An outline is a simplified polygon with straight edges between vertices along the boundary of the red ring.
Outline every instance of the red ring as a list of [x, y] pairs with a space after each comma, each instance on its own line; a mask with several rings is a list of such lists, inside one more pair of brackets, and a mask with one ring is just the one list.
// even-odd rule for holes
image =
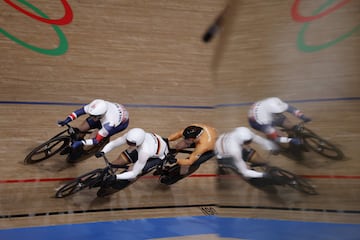
[[300, 3], [300, 0], [295, 0], [292, 6], [291, 11], [292, 17], [294, 21], [303, 23], [305, 22], [309, 22], [327, 15], [336, 10], [340, 8], [344, 5], [351, 1], [352, 0], [344, 0], [324, 11], [316, 15], [310, 16], [302, 16], [298, 11], [298, 7]]
[[50, 24], [59, 25], [64, 25], [68, 24], [72, 21], [73, 17], [73, 15], [72, 10], [70, 6], [67, 2], [66, 0], [61, 0], [65, 10], [65, 15], [60, 19], [55, 19], [57, 20], [52, 19], [48, 19], [46, 18], [40, 17], [30, 12], [25, 10], [22, 8], [11, 2], [11, 0], [6, 0], [4, 1], [17, 10], [39, 21]]

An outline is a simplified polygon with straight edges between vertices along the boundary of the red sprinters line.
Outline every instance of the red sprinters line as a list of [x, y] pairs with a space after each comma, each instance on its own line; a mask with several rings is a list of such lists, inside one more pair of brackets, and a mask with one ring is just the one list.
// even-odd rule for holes
[[57, 20], [52, 19], [48, 19], [41, 17], [38, 16], [26, 10], [11, 2], [11, 0], [6, 0], [4, 1], [17, 10], [30, 17], [42, 22], [50, 24], [59, 25], [64, 25], [68, 24], [72, 21], [73, 17], [73, 13], [71, 7], [67, 2], [66, 0], [61, 0], [65, 10], [65, 15], [60, 19], [55, 19]]
[[73, 178], [45, 178], [43, 179], [26, 179], [10, 180], [0, 180], [0, 184], [3, 183], [20, 183], [37, 182], [44, 182], [61, 181], [67, 181], [75, 179]]
[[[29, 179], [9, 180], [0, 180], [0, 184], [5, 183], [22, 183], [37, 182], [41, 182], [68, 181], [75, 179], [73, 178], [46, 178], [42, 179]], [[307, 178], [328, 179], [360, 179], [360, 176], [356, 176], [330, 175], [300, 175], [303, 177]], [[217, 177], [220, 175], [214, 174], [195, 174], [188, 177], [194, 178], [213, 177]], [[144, 176], [141, 178], [145, 178], [149, 179], [154, 178], [158, 178], [158, 176]]]
[[298, 11], [298, 7], [300, 3], [300, 0], [295, 0], [292, 6], [291, 10], [291, 14], [294, 21], [303, 23], [305, 22], [309, 22], [320, 18], [327, 15], [336, 10], [340, 8], [351, 1], [352, 0], [344, 0], [322, 12], [316, 15], [310, 16], [302, 16]]

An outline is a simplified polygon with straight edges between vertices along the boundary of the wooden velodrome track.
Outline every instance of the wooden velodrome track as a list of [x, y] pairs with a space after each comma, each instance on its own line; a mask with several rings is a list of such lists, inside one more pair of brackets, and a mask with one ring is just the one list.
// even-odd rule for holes
[[[30, 17], [12, 7], [3, 0], [0, 4], [1, 35], [0, 40], [0, 134], [0, 186], [0, 228], [49, 225], [119, 219], [200, 215], [214, 211], [223, 216], [272, 218], [332, 222], [360, 223], [360, 192], [359, 183], [360, 169], [359, 128], [360, 70], [359, 1], [351, 1], [323, 17], [310, 21], [296, 21], [291, 18], [293, 1], [228, 1], [223, 0], [153, 1], [110, 0], [98, 2], [69, 1], [73, 16], [72, 21], [62, 25], [50, 25]], [[123, 191], [105, 199], [95, 198], [96, 191], [84, 191], [66, 199], [53, 199], [55, 189], [62, 183], [61, 179], [71, 178], [104, 165], [102, 161], [93, 157], [73, 166], [68, 166], [59, 158], [35, 165], [23, 165], [23, 159], [31, 149], [59, 132], [56, 122], [72, 111], [95, 98], [101, 98], [126, 104], [131, 116], [131, 127], [141, 127], [165, 136], [191, 123], [200, 122], [214, 125], [220, 133], [241, 125], [247, 126], [246, 113], [251, 102], [269, 96], [278, 96], [293, 103], [314, 119], [309, 128], [340, 146], [348, 158], [334, 163], [316, 155], [309, 154], [307, 161], [299, 162], [279, 156], [271, 157], [271, 163], [308, 177], [318, 187], [319, 196], [305, 196], [288, 189], [280, 189], [277, 193], [271, 194], [258, 190], [237, 177], [216, 178], [216, 164], [214, 160], [207, 162], [196, 173], [198, 177], [190, 177], [170, 187], [159, 186], [156, 178], [143, 178]], [[45, 14], [52, 19], [61, 19], [65, 11], [60, 1], [16, 1], [18, 5], [35, 14]], [[228, 3], [228, 8], [225, 15], [221, 32], [208, 44], [201, 41], [201, 35]], [[314, 15], [324, 1], [309, 1], [302, 1], [297, 11], [306, 16]], [[348, 34], [338, 41], [332, 41], [343, 35], [348, 30]], [[113, 158], [121, 149], [111, 152]], [[9, 34], [22, 41], [15, 41]], [[34, 4], [25, 6], [26, 2]]]

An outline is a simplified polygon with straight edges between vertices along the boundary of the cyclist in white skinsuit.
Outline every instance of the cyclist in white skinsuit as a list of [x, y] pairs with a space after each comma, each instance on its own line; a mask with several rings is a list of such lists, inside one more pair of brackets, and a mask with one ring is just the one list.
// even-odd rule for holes
[[253, 141], [259, 145], [264, 149], [270, 151], [276, 151], [278, 146], [271, 141], [261, 137], [255, 134], [249, 129], [245, 127], [238, 127], [229, 132], [220, 135], [217, 140], [215, 144], [215, 153], [219, 164], [221, 165], [227, 161], [229, 163], [235, 166], [237, 171], [245, 178], [261, 178], [266, 177], [265, 173], [252, 170], [248, 168], [246, 162], [261, 163], [265, 164], [264, 160], [259, 158], [254, 149], [250, 145]]
[[129, 147], [128, 153], [136, 150], [137, 154], [137, 158], [124, 158], [123, 151], [119, 156], [119, 157], [115, 160], [117, 164], [128, 164], [129, 162], [134, 163], [132, 170], [119, 174], [110, 176], [112, 177], [106, 179], [106, 184], [110, 185], [114, 184], [118, 180], [129, 180], [134, 179], [143, 172], [147, 172], [148, 170], [154, 168], [163, 161], [168, 153], [168, 146], [161, 136], [153, 133], [149, 133], [140, 128], [132, 128], [126, 133], [122, 136], [110, 142], [103, 148], [101, 153], [96, 155], [97, 158], [111, 151], [115, 148], [127, 144]]
[[251, 107], [248, 113], [248, 120], [251, 127], [266, 134], [268, 138], [278, 143], [291, 143], [296, 145], [300, 144], [300, 140], [296, 138], [288, 138], [287, 136], [283, 136], [277, 131], [275, 127], [278, 126], [284, 127], [290, 129], [296, 125], [291, 123], [283, 113], [288, 112], [307, 123], [312, 120], [305, 116], [300, 110], [276, 97], [270, 97], [254, 103]]
[[111, 136], [122, 131], [128, 127], [129, 121], [129, 114], [127, 110], [124, 106], [120, 104], [107, 101], [100, 99], [95, 99], [90, 103], [75, 111], [68, 115], [66, 119], [62, 121], [58, 121], [58, 124], [62, 126], [72, 121], [85, 114], [91, 115], [83, 121], [78, 127], [81, 132], [85, 132], [91, 129], [99, 129], [95, 136], [91, 136], [91, 138], [86, 140], [76, 141], [72, 144], [72, 148], [77, 148], [84, 145], [89, 146], [95, 145], [99, 143], [103, 138]]

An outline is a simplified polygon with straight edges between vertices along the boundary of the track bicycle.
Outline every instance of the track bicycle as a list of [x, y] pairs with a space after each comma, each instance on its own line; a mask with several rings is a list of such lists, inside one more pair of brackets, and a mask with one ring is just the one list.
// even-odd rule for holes
[[[102, 188], [106, 188], [104, 180], [110, 175], [114, 175], [120, 168], [123, 171], [127, 170], [130, 167], [127, 165], [118, 165], [110, 163], [106, 156], [104, 154], [103, 158], [105, 162], [106, 166], [103, 168], [99, 168], [91, 171], [79, 176], [62, 186], [58, 189], [55, 195], [56, 198], [63, 198], [74, 194], [80, 191], [85, 189], [89, 189], [98, 187]], [[126, 187], [131, 184], [131, 180], [118, 180], [117, 184], [120, 190]], [[106, 196], [103, 194], [100, 193], [105, 192], [99, 190], [97, 195], [100, 197]]]
[[294, 137], [300, 139], [302, 144], [298, 146], [291, 144], [287, 150], [297, 157], [301, 159], [303, 158], [303, 153], [311, 151], [315, 152], [327, 158], [335, 160], [340, 160], [344, 158], [344, 154], [340, 149], [330, 142], [321, 137], [313, 131], [308, 128], [304, 126], [304, 122], [300, 122], [291, 129], [280, 129], [287, 133], [289, 137]]
[[[97, 197], [104, 197], [110, 195], [123, 189], [127, 187], [141, 177], [161, 167], [166, 158], [165, 159], [153, 158], [149, 158], [141, 174], [134, 179], [124, 180], [118, 180], [110, 186], [106, 185], [105, 181], [109, 176], [117, 173], [121, 173], [125, 171], [130, 167], [130, 163], [125, 165], [121, 165], [113, 164], [109, 161], [105, 155], [101, 155], [104, 159], [106, 166], [103, 168], [99, 168], [86, 173], [74, 179], [62, 186], [58, 189], [55, 195], [57, 198], [61, 198], [66, 197], [80, 191], [84, 189], [90, 188], [101, 187], [97, 193]], [[134, 162], [137, 160], [138, 156], [137, 150], [130, 151], [126, 150], [122, 152], [127, 155]]]
[[[167, 185], [170, 185], [191, 174], [197, 170], [200, 165], [194, 165], [187, 175], [180, 175], [180, 167], [177, 163], [171, 165], [170, 161], [175, 159], [176, 154], [181, 153], [191, 154], [192, 150], [170, 150], [170, 153], [162, 160], [156, 158], [148, 160], [149, 166], [144, 168], [145, 170], [136, 179], [128, 180], [117, 180], [114, 186], [106, 186], [104, 180], [119, 171], [119, 173], [126, 171], [130, 165], [118, 165], [110, 163], [106, 156], [104, 154], [103, 156], [106, 166], [103, 168], [99, 168], [86, 173], [68, 182], [57, 190], [55, 197], [58, 198], [63, 198], [74, 194], [82, 190], [99, 187], [100, 188], [96, 195], [99, 197], [104, 197], [119, 191], [127, 187], [141, 177], [153, 171], [154, 171], [153, 176], [159, 176], [159, 181]], [[133, 150], [130, 154], [126, 149], [124, 152], [133, 162], [137, 160], [137, 151]], [[214, 153], [208, 153], [205, 157], [212, 157]]]
[[[258, 164], [250, 164], [250, 168], [260, 168], [264, 172], [268, 173], [269, 176], [266, 178], [252, 178], [247, 181], [253, 185], [258, 186], [277, 185], [288, 186], [300, 192], [304, 193], [308, 195], [317, 195], [318, 193], [313, 185], [309, 181], [298, 175], [287, 170], [280, 168], [281, 167], [270, 166], [266, 164], [256, 165]], [[225, 158], [218, 162], [218, 166], [220, 175], [226, 174], [226, 169], [229, 169], [241, 176], [241, 175], [237, 169], [232, 158]], [[278, 179], [281, 178], [281, 182], [276, 181], [273, 179]]]
[[62, 155], [67, 155], [67, 161], [71, 163], [71, 162], [75, 162], [81, 159], [87, 158], [93, 155], [100, 150], [103, 146], [109, 142], [109, 137], [105, 138], [98, 144], [88, 149], [85, 149], [82, 147], [76, 149], [72, 149], [71, 146], [74, 141], [81, 140], [80, 135], [88, 134], [92, 132], [90, 131], [85, 133], [81, 132], [76, 128], [66, 124], [67, 128], [45, 142], [41, 144], [36, 147], [25, 157], [24, 162], [26, 164], [32, 164], [40, 162], [50, 158], [58, 153]]
[[205, 162], [211, 158], [215, 155], [213, 151], [209, 151], [202, 154], [196, 162], [189, 166], [189, 168], [186, 174], [180, 174], [181, 167], [179, 164], [173, 163], [171, 162], [176, 162], [176, 155], [179, 153], [191, 154], [193, 151], [189, 149], [184, 149], [180, 150], [170, 149], [170, 152], [163, 163], [158, 170], [160, 177], [159, 179], [161, 183], [165, 184], [166, 185], [171, 185], [188, 176], [192, 174], [199, 168], [201, 164]]

